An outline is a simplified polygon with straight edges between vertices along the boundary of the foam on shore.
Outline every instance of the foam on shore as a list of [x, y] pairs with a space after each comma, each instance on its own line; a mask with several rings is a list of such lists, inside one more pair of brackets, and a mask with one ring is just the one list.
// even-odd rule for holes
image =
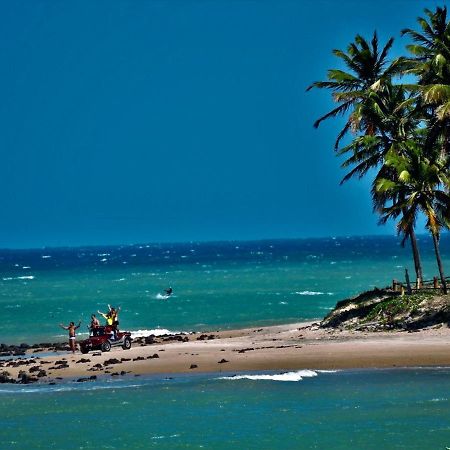
[[235, 375], [228, 377], [221, 377], [218, 379], [225, 380], [240, 380], [245, 379], [257, 381], [258, 380], [280, 381], [287, 382], [296, 382], [301, 381], [305, 378], [315, 377], [319, 374], [315, 371], [311, 370], [300, 370], [298, 371], [288, 372], [277, 374], [272, 374], [239, 375]]

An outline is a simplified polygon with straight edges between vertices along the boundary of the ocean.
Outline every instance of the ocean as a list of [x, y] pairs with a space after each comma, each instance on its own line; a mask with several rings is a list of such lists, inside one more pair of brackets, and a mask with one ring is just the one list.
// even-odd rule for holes
[[[436, 368], [320, 372], [311, 367], [309, 371], [165, 376], [130, 377], [85, 383], [64, 382], [56, 385], [0, 385], [0, 448], [168, 448], [316, 449], [334, 448], [377, 449], [381, 448], [436, 449], [450, 447], [450, 368]], [[393, 278], [403, 280], [405, 267], [414, 276], [409, 246], [402, 248], [394, 237], [337, 237], [325, 239], [275, 240], [270, 241], [162, 244], [21, 250], [0, 250], [0, 342], [9, 344], [66, 341], [66, 334], [57, 324], [82, 320], [81, 333], [85, 333], [91, 312], [107, 309], [107, 305], [121, 306], [120, 327], [136, 334], [226, 329], [320, 319], [341, 299], [375, 287], [390, 285]], [[419, 240], [426, 279], [437, 275], [431, 239], [422, 235]], [[450, 237], [443, 234], [440, 245], [445, 267], [450, 268]], [[174, 289], [173, 295], [166, 300], [162, 294], [169, 285]]]
[[252, 379], [235, 377], [231, 374], [221, 374], [136, 378], [88, 383], [66, 383], [53, 386], [21, 385], [0, 385], [0, 445], [2, 449], [150, 449], [362, 449], [445, 449], [450, 443], [450, 368], [432, 369], [362, 370], [331, 372], [306, 371], [292, 372], [280, 377], [273, 374], [253, 374]]

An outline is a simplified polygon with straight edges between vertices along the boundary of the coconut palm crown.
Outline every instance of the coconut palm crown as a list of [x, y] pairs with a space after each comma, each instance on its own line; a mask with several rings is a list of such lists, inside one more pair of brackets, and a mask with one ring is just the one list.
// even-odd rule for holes
[[360, 35], [356, 35], [354, 42], [350, 43], [346, 52], [339, 50], [333, 50], [334, 55], [340, 59], [347, 70], [334, 69], [328, 70], [328, 81], [316, 81], [306, 89], [323, 88], [331, 90], [334, 99], [338, 106], [317, 120], [313, 125], [317, 128], [323, 120], [333, 117], [349, 115], [344, 127], [337, 136], [335, 147], [337, 149], [341, 140], [349, 130], [355, 132], [363, 128], [369, 135], [372, 131], [371, 124], [365, 121], [361, 111], [371, 92], [378, 90], [382, 84], [398, 71], [398, 62], [389, 64], [387, 60], [388, 53], [395, 39], [390, 38], [384, 47], [380, 50], [377, 33], [375, 31], [370, 43]]

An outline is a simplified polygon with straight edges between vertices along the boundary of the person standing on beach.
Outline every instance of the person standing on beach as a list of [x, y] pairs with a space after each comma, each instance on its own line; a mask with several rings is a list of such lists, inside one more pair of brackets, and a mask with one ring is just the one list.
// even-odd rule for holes
[[60, 327], [64, 329], [69, 331], [69, 345], [72, 352], [75, 353], [76, 349], [76, 343], [75, 330], [79, 328], [81, 324], [81, 320], [77, 326], [75, 326], [74, 322], [72, 322], [67, 326], [62, 325], [64, 324], [60, 324]]

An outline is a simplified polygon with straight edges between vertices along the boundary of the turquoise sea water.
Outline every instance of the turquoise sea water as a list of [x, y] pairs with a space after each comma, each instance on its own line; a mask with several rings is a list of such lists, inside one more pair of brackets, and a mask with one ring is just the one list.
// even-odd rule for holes
[[[85, 331], [91, 314], [98, 310], [105, 311], [108, 304], [121, 307], [121, 328], [133, 331], [161, 328], [176, 331], [210, 330], [281, 323], [322, 318], [341, 299], [376, 286], [383, 287], [390, 284], [393, 278], [404, 280], [404, 267], [408, 268], [413, 279], [413, 267], [409, 245], [403, 249], [395, 237], [350, 237], [344, 238], [177, 244], [26, 250], [0, 250], [0, 342], [15, 344], [63, 340], [65, 336], [57, 324], [80, 320], [84, 322], [81, 331]], [[426, 279], [437, 274], [432, 243], [428, 237], [421, 237], [420, 242]], [[445, 264], [450, 268], [450, 236], [444, 235], [441, 241], [441, 249]], [[168, 301], [161, 299], [160, 293], [170, 285], [175, 293]]]
[[[223, 449], [443, 449], [450, 444], [450, 368], [319, 372], [312, 366], [310, 371], [287, 373], [222, 374], [109, 378], [87, 383], [64, 382], [56, 385], [0, 385], [0, 449], [86, 449], [103, 448], [124, 449], [145, 448], [177, 449], [194, 448]], [[66, 249], [0, 250], [0, 342], [12, 343], [66, 340], [56, 324], [81, 319], [87, 324], [89, 314], [110, 304], [122, 306], [121, 327], [132, 331], [161, 329], [182, 330], [222, 329], [320, 318], [340, 299], [366, 289], [388, 285], [393, 278], [403, 279], [405, 266], [412, 272], [409, 248], [402, 249], [395, 238], [349, 238], [304, 240], [160, 245]], [[424, 237], [420, 241], [426, 276], [430, 278], [437, 273], [430, 239]], [[450, 238], [444, 235], [441, 244], [445, 265], [450, 262]], [[175, 294], [167, 300], [161, 299], [160, 292], [171, 284]]]
[[212, 449], [414, 449], [444, 449], [450, 445], [450, 369], [398, 369], [390, 370], [345, 371], [332, 373], [308, 372], [303, 379], [290, 375], [299, 381], [275, 381], [271, 379], [223, 379], [224, 374], [178, 376], [168, 379], [161, 377], [123, 379], [114, 381], [52, 386], [2, 386], [0, 390], [1, 448], [22, 449], [38, 448], [73, 449], [113, 448], [126, 449], [144, 448], [177, 449], [199, 448]]

